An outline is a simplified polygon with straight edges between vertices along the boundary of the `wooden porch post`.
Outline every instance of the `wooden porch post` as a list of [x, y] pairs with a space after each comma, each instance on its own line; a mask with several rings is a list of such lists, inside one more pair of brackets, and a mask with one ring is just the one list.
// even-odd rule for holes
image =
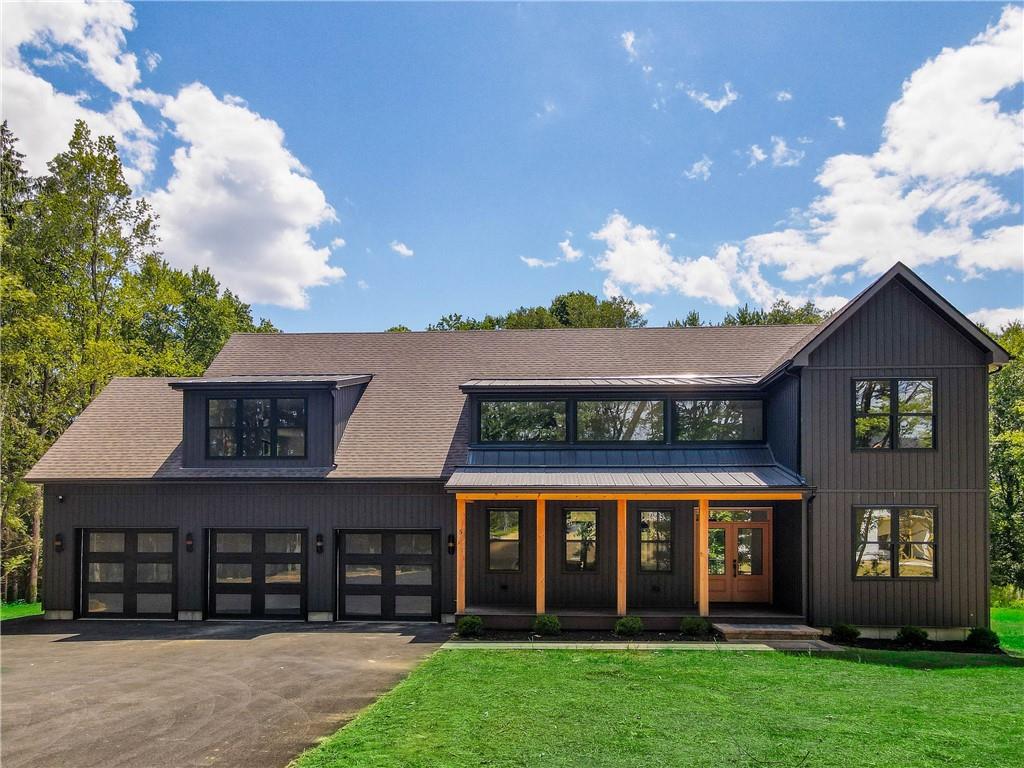
[[456, 496], [456, 613], [461, 614], [465, 613], [466, 603], [466, 500], [460, 496]]
[[536, 572], [535, 595], [535, 614], [540, 615], [545, 613], [546, 582], [545, 577], [545, 536], [546, 532], [545, 515], [546, 510], [544, 496], [539, 496], [536, 501], [535, 522], [536, 529], [535, 566]]
[[617, 502], [617, 614], [623, 617], [627, 612], [627, 549], [626, 545], [627, 529], [627, 497], [618, 497]]
[[699, 615], [703, 617], [709, 616], [709, 567], [708, 535], [709, 523], [709, 498], [701, 497], [698, 502], [697, 548], [698, 552], [698, 601]]

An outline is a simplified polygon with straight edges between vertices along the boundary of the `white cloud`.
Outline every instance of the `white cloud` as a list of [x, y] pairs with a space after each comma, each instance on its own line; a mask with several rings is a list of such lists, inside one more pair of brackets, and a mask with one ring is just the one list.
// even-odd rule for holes
[[773, 166], [778, 167], [794, 167], [799, 165], [805, 155], [804, 151], [790, 148], [782, 137], [771, 136], [772, 150], [771, 157]]
[[813, 143], [813, 139], [809, 138], [811, 137], [802, 136], [797, 137], [797, 142], [804, 145]]
[[1007, 308], [980, 309], [974, 312], [968, 313], [968, 317], [975, 322], [996, 331], [1000, 330], [1004, 327], [1015, 322], [1024, 322], [1024, 306]]
[[218, 278], [247, 301], [301, 308], [307, 306], [307, 288], [340, 280], [346, 272], [328, 263], [330, 250], [312, 245], [310, 230], [336, 218], [322, 191], [298, 160], [285, 148], [283, 132], [276, 123], [240, 105], [236, 99], [218, 99], [206, 86], [196, 83], [183, 87], [176, 96], [165, 99], [160, 115], [171, 124], [174, 135], [183, 143], [172, 155], [173, 174], [165, 187], [149, 197], [159, 215], [164, 256], [174, 265], [185, 269], [195, 264], [210, 268]]
[[553, 100], [548, 99], [543, 102], [541, 109], [535, 112], [535, 118], [541, 119], [552, 116], [557, 110], [557, 105]]
[[767, 159], [767, 154], [759, 145], [755, 144], [749, 148], [748, 153], [749, 160], [748, 167], [753, 167]]
[[414, 256], [414, 251], [404, 243], [396, 240], [392, 240], [389, 246], [391, 250], [404, 258], [408, 258]]
[[574, 262], [579, 260], [583, 255], [582, 251], [573, 247], [569, 236], [564, 240], [559, 242], [558, 246], [561, 252], [563, 259], [567, 262]]
[[699, 179], [706, 181], [710, 178], [713, 161], [704, 154], [701, 159], [694, 162], [689, 169], [683, 172], [685, 177], [691, 180], [695, 180]]
[[828, 117], [828, 120], [834, 123], [836, 127], [842, 130], [846, 128], [846, 122], [844, 116], [839, 115]]
[[146, 51], [144, 60], [147, 70], [151, 72], [155, 70], [163, 58], [158, 53], [150, 51]]
[[782, 90], [776, 93], [775, 97], [778, 102], [787, 102], [793, 100], [793, 95], [790, 91]]
[[695, 102], [699, 104], [703, 107], [717, 114], [734, 102], [739, 98], [739, 94], [732, 89], [731, 83], [727, 82], [724, 85], [724, 92], [722, 97], [718, 99], [712, 99], [708, 93], [704, 92], [700, 92], [695, 89], [691, 88], [686, 89], [687, 95]]
[[654, 67], [646, 64], [642, 66], [642, 70], [645, 75], [650, 75], [654, 72]]
[[337, 237], [332, 239], [329, 246], [333, 249], [340, 249], [345, 247], [347, 243], [345, 239], [341, 237]]
[[631, 61], [635, 61], [637, 59], [638, 53], [635, 47], [636, 37], [635, 32], [631, 30], [623, 32], [620, 36], [621, 44], [626, 51]]
[[559, 261], [555, 260], [545, 260], [533, 257], [519, 256], [520, 260], [530, 268], [548, 268], [555, 267]]
[[360, 290], [364, 291], [368, 291], [370, 287], [367, 281], [363, 279], [359, 279], [357, 282], [357, 286]]

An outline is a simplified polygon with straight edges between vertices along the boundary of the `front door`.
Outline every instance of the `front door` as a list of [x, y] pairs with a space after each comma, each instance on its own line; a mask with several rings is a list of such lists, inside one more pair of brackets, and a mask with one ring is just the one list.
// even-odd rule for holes
[[771, 602], [771, 511], [764, 509], [713, 509], [710, 513], [708, 536], [709, 558], [709, 598], [710, 602], [763, 603]]

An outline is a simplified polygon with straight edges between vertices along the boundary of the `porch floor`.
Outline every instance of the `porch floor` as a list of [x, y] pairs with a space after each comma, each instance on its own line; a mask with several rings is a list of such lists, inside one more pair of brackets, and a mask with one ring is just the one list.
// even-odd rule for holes
[[[769, 605], [711, 603], [708, 620], [717, 623], [726, 622], [736, 624], [802, 624], [806, 621], [804, 616], [777, 609]], [[464, 615], [477, 615], [483, 617], [487, 626], [496, 629], [513, 629], [530, 628], [535, 614], [534, 606], [518, 606], [472, 605], [466, 607]], [[565, 609], [550, 606], [546, 612], [558, 616], [564, 629], [593, 630], [610, 629], [619, 616], [614, 609]], [[645, 627], [652, 630], [677, 630], [681, 618], [698, 616], [696, 605], [673, 609], [654, 609], [636, 608], [627, 610], [629, 615], [638, 616], [644, 621]]]

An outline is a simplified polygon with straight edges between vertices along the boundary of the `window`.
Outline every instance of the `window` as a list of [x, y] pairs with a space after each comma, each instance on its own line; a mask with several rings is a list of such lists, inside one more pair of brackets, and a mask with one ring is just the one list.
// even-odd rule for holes
[[565, 565], [567, 569], [575, 571], [595, 570], [597, 566], [597, 524], [598, 514], [596, 510], [565, 510], [564, 516]]
[[565, 442], [567, 437], [566, 426], [567, 403], [563, 401], [546, 401], [513, 400], [509, 401], [480, 401], [479, 438], [481, 442], [509, 442], [516, 443], [539, 442]]
[[893, 508], [866, 507], [854, 509], [855, 529], [855, 578], [884, 577], [920, 578], [935, 576], [935, 564], [934, 509], [901, 507]]
[[488, 571], [520, 571], [520, 509], [489, 509], [488, 514]]
[[211, 458], [304, 458], [306, 454], [306, 400], [302, 398], [212, 398], [207, 401], [207, 455]]
[[648, 572], [670, 572], [672, 568], [672, 510], [639, 510], [640, 523], [639, 546], [640, 570]]
[[729, 441], [763, 441], [763, 403], [759, 400], [675, 400], [674, 404], [675, 425], [674, 440], [681, 442]]
[[581, 400], [576, 403], [576, 440], [590, 442], [664, 442], [665, 435], [664, 424], [665, 402], [661, 400]]
[[855, 449], [929, 449], [934, 447], [934, 379], [863, 379], [853, 381], [853, 443]]

